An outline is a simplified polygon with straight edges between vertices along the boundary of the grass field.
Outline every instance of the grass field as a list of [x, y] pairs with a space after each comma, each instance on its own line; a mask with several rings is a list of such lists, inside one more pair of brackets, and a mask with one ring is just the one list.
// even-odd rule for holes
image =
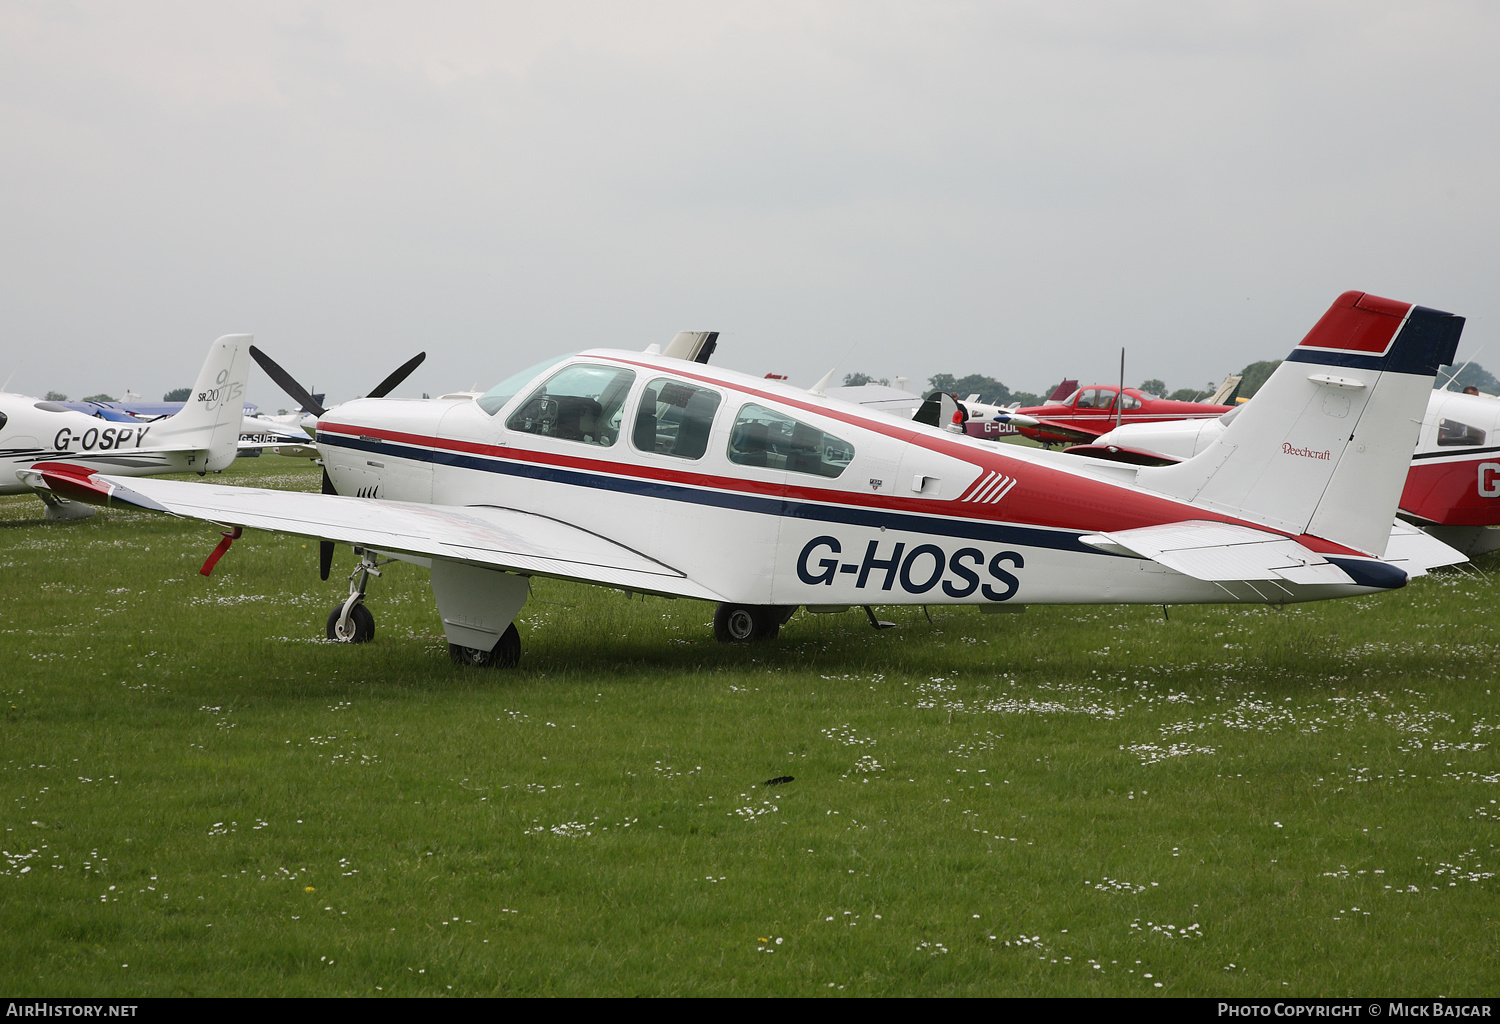
[[[256, 533], [239, 540], [209, 580], [196, 572], [218, 535], [200, 524], [116, 511], [76, 524], [45, 524], [35, 499], [0, 499], [0, 658], [5, 718], [0, 734], [0, 988], [10, 995], [970, 994], [1185, 995], [1493, 995], [1500, 979], [1499, 820], [1493, 576], [1483, 571], [1429, 576], [1392, 595], [1285, 608], [1036, 607], [1023, 614], [886, 608], [900, 628], [876, 634], [859, 614], [794, 617], [774, 643], [731, 649], [711, 639], [711, 608], [540, 580], [522, 617], [523, 667], [505, 673], [451, 667], [424, 571], [398, 564], [371, 585], [376, 640], [355, 648], [319, 640], [343, 583], [317, 581], [315, 544]], [[273, 458], [239, 463], [224, 479], [317, 489], [316, 471]]]

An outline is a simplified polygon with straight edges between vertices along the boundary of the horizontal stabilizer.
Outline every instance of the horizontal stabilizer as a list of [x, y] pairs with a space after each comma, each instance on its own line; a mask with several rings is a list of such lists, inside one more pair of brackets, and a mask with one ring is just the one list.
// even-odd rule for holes
[[1468, 555], [1430, 534], [1398, 519], [1394, 523], [1384, 556], [1385, 560], [1395, 564], [1412, 577], [1424, 575], [1429, 569], [1461, 563], [1468, 560]]
[[[1080, 541], [1100, 550], [1146, 558], [1193, 578], [1217, 583], [1267, 581], [1282, 581], [1298, 585], [1380, 586], [1387, 589], [1405, 584], [1405, 574], [1378, 562], [1370, 562], [1371, 571], [1358, 572], [1358, 580], [1344, 568], [1290, 538], [1244, 526], [1206, 521], [1187, 521], [1172, 524], [1083, 536]], [[1339, 559], [1342, 564], [1355, 560]]]
[[716, 349], [719, 331], [683, 331], [678, 333], [661, 353], [665, 356], [706, 364]]
[[[74, 479], [68, 496], [96, 500], [107, 494], [109, 504], [128, 504], [223, 525], [268, 530], [364, 546], [387, 553], [440, 558], [517, 573], [570, 579], [647, 593], [720, 600], [717, 594], [687, 578], [684, 573], [597, 534], [543, 516], [492, 506], [439, 506], [344, 496], [153, 479], [119, 480], [93, 474], [86, 483]], [[54, 471], [48, 477], [64, 478], [66, 474]]]

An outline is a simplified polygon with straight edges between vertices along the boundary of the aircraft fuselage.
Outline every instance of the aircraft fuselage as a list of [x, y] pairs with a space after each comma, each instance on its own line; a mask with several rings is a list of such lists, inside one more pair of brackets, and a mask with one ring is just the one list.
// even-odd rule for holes
[[[1028, 448], [1000, 446], [948, 431], [899, 421], [787, 386], [671, 358], [591, 350], [549, 367], [493, 412], [476, 400], [361, 400], [330, 410], [319, 422], [316, 440], [336, 490], [345, 495], [452, 506], [484, 505], [523, 510], [589, 530], [684, 572], [731, 603], [815, 607], [881, 604], [1171, 603], [1293, 601], [1370, 592], [1370, 588], [1205, 582], [1144, 559], [1104, 553], [1079, 541], [1079, 536], [1190, 520], [1240, 522], [1135, 485], [1135, 467], [1107, 465]], [[612, 421], [539, 433], [521, 411], [543, 379], [574, 365], [604, 368], [624, 382]], [[716, 410], [695, 458], [656, 450], [663, 425], [640, 429], [641, 405], [676, 388], [718, 395]], [[1360, 554], [1314, 537], [1297, 538], [1313, 551]]]

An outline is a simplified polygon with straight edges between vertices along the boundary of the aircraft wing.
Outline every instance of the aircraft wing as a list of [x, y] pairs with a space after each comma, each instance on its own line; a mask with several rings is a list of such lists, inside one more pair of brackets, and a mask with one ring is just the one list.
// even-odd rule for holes
[[602, 536], [547, 517], [494, 506], [440, 506], [344, 496], [153, 479], [113, 478], [54, 463], [44, 474], [52, 489], [65, 497], [132, 506], [215, 523], [355, 544], [388, 553], [445, 559], [522, 574], [557, 577], [645, 592], [718, 601], [722, 598], [677, 570]]
[[[1079, 427], [1074, 424], [1068, 424], [1045, 418], [1038, 418], [1038, 425], [1034, 428], [1039, 432], [1044, 432], [1065, 437], [1074, 442], [1085, 444], [1089, 443], [1101, 436], [1104, 431], [1090, 431]], [[1114, 423], [1111, 421], [1104, 425], [1106, 429], [1113, 429]]]
[[1004, 410], [993, 418], [999, 422], [1012, 424], [1023, 434], [1030, 437], [1043, 433], [1066, 439], [1069, 444], [1090, 444], [1105, 432], [1113, 428], [1113, 423], [1103, 425], [1106, 430], [1092, 431], [1045, 417], [1037, 417], [1008, 410]]

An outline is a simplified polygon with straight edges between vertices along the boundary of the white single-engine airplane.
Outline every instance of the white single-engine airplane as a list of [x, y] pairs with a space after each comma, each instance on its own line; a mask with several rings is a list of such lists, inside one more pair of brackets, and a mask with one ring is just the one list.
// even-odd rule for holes
[[[49, 401], [13, 394], [0, 394], [0, 494], [36, 493], [45, 502], [48, 519], [76, 519], [92, 515], [94, 509], [59, 498], [33, 468], [36, 464], [62, 461], [117, 476], [141, 476], [171, 473], [221, 471], [233, 462], [240, 446], [245, 387], [249, 373], [248, 336], [229, 335], [212, 343], [189, 400], [173, 415], [149, 421], [111, 421]], [[296, 438], [283, 438], [277, 443], [292, 444]]]
[[[718, 602], [714, 633], [732, 642], [773, 636], [794, 611], [892, 604], [970, 604], [994, 609], [1032, 603], [1292, 602], [1377, 593], [1464, 556], [1422, 533], [1392, 523], [1435, 370], [1452, 360], [1464, 320], [1438, 311], [1351, 291], [1340, 297], [1215, 443], [1191, 460], [1158, 467], [1118, 465], [974, 439], [942, 426], [908, 424], [806, 391], [676, 357], [678, 341], [661, 354], [593, 349], [538, 364], [467, 400], [357, 400], [320, 414], [316, 439], [327, 470], [324, 495], [169, 481], [131, 481], [65, 463], [36, 467], [48, 486], [64, 496], [163, 511], [231, 527], [204, 571], [245, 527], [354, 544], [362, 557], [346, 600], [329, 615], [329, 635], [357, 642], [373, 635], [364, 586], [384, 555], [427, 567], [455, 662], [514, 665], [521, 646], [513, 621], [528, 597], [530, 575], [553, 576], [630, 591]], [[294, 398], [307, 396], [278, 366], [256, 356]]]

